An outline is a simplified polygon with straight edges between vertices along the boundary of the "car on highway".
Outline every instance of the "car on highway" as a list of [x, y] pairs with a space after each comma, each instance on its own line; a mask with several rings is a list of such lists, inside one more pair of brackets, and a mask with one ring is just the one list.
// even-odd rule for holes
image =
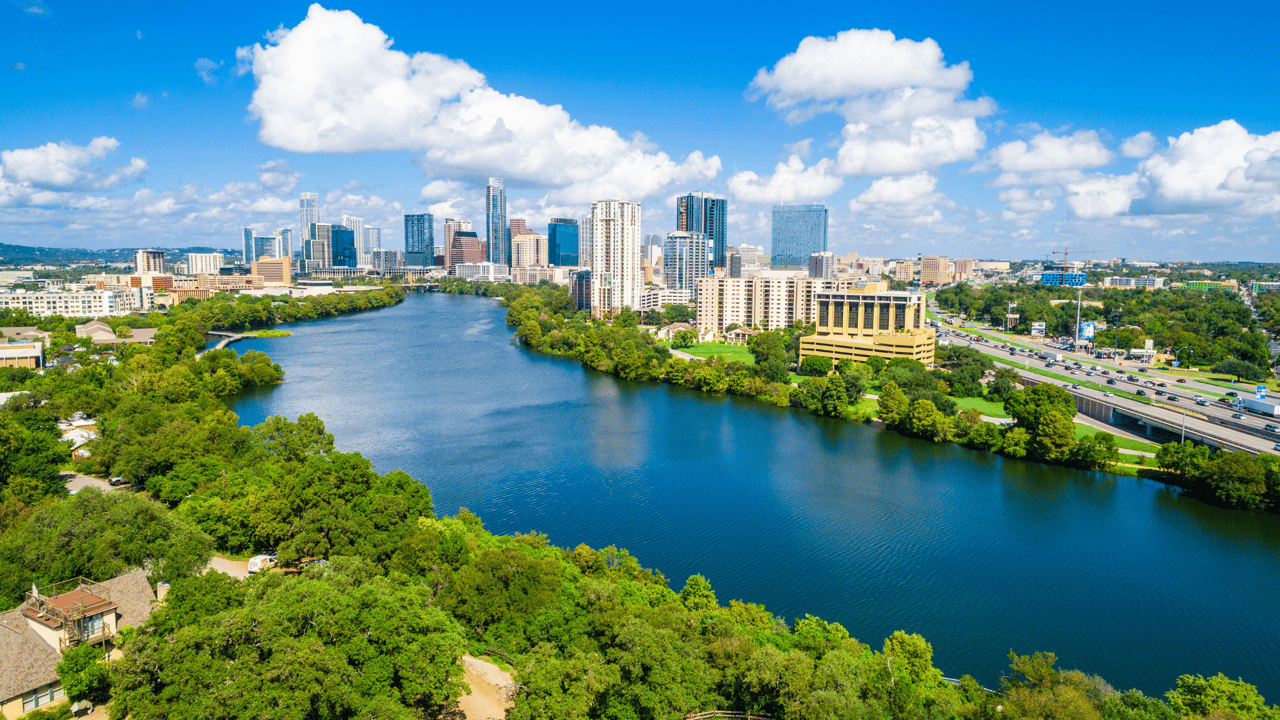
[[1167, 395], [1167, 400], [1170, 402], [1175, 402], [1179, 401], [1179, 400], [1178, 396], [1171, 395]]
[[1271, 432], [1280, 432], [1280, 426], [1273, 424], [1266, 424], [1264, 427], [1265, 430]]
[[1103, 375], [1110, 375], [1110, 371], [1108, 370], [1102, 370], [1101, 373]]
[[1234, 419], [1244, 419], [1244, 415], [1240, 413], [1236, 412], [1238, 413], [1234, 413], [1230, 416]]
[[1141, 383], [1145, 386], [1150, 387], [1154, 387], [1155, 383], [1149, 380], [1146, 380]]
[[1074, 375], [1078, 375], [1080, 371], [1076, 370], [1072, 370], [1071, 369], [1070, 374]]
[[1081, 389], [1081, 385], [1079, 384], [1073, 384], [1072, 387], [1074, 389]]
[[1138, 389], [1135, 393], [1139, 396], [1145, 397], [1147, 395], [1146, 391], [1142, 389]]
[[1114, 379], [1108, 379], [1107, 382], [1108, 385], [1116, 385], [1117, 383], [1118, 382]]
[[1180, 384], [1186, 384], [1187, 380], [1184, 378], [1179, 378], [1175, 381]]
[[1107, 391], [1103, 393], [1105, 397], [1114, 397], [1114, 393], [1110, 392], [1111, 391]]
[[1233, 391], [1230, 391], [1226, 393], [1227, 398], [1228, 397], [1232, 397], [1233, 398], [1238, 397], [1237, 393]]
[[1162, 383], [1157, 383], [1157, 387], [1167, 387], [1167, 383], [1166, 383], [1160, 382]]
[[1158, 396], [1165, 395], [1165, 391], [1156, 389], [1154, 394]]
[[1130, 382], [1137, 382], [1138, 378], [1134, 375], [1130, 374], [1126, 379]]
[[1278, 443], [1273, 446], [1274, 451], [1275, 450], [1280, 451], [1280, 443]]
[[1210, 403], [1206, 400], [1202, 398], [1195, 400], [1196, 404], [1202, 406], [1208, 406], [1209, 404]]

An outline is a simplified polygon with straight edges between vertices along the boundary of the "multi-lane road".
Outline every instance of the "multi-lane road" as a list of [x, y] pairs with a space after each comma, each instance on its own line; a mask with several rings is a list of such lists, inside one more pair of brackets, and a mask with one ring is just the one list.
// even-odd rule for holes
[[[1064, 358], [1048, 367], [1049, 362], [1041, 357], [1041, 350], [1030, 350], [1007, 344], [1008, 340], [1019, 341], [984, 329], [982, 333], [996, 339], [990, 340], [965, 330], [944, 326], [938, 329], [940, 338], [972, 347], [991, 356], [997, 364], [1015, 369], [1031, 383], [1056, 382], [1075, 395], [1115, 409], [1117, 421], [1134, 421], [1138, 426], [1162, 428], [1176, 438], [1182, 436], [1185, 428], [1186, 437], [1231, 449], [1242, 449], [1253, 453], [1276, 452], [1280, 434], [1266, 427], [1280, 425], [1280, 420], [1267, 418], [1232, 407], [1218, 400], [1229, 392], [1251, 396], [1253, 387], [1240, 386], [1236, 391], [1186, 378], [1179, 378], [1133, 362], [1118, 363], [1098, 360], [1085, 354], [1049, 349]], [[1111, 392], [1120, 391], [1135, 395], [1144, 392], [1150, 404]], [[1155, 441], [1164, 441], [1170, 435], [1152, 435]], [[1090, 388], [1085, 383], [1100, 386], [1102, 390]], [[1032, 373], [1023, 366], [1036, 368]]]

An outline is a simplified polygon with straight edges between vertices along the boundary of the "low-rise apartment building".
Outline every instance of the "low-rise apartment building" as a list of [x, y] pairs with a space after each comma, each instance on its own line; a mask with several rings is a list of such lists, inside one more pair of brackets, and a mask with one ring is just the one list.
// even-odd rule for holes
[[127, 315], [135, 309], [136, 293], [122, 289], [118, 290], [87, 290], [31, 292], [19, 291], [0, 293], [0, 309], [24, 309], [38, 317], [57, 315], [68, 317], [98, 317], [112, 315]]

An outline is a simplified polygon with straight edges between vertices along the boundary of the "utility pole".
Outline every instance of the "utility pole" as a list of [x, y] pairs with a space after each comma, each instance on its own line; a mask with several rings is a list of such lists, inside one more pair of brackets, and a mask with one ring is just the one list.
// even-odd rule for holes
[[1075, 331], [1075, 345], [1078, 350], [1080, 339], [1081, 304], [1083, 288], [1078, 288], [1077, 313]]
[[1123, 309], [1123, 305], [1120, 305], [1116, 311], [1113, 348], [1113, 360], [1118, 354], [1118, 334], [1119, 324]]

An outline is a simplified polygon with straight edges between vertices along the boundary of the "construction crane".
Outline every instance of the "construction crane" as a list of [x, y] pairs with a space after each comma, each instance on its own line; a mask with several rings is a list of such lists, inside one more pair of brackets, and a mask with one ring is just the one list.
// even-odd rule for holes
[[[1070, 251], [1069, 252], [1069, 247], [1064, 246], [1064, 251], [1052, 251], [1047, 254], [1054, 255], [1062, 255], [1062, 261], [1063, 265], [1067, 264]], [[1096, 254], [1104, 251], [1076, 251], [1076, 255], [1085, 254]]]

